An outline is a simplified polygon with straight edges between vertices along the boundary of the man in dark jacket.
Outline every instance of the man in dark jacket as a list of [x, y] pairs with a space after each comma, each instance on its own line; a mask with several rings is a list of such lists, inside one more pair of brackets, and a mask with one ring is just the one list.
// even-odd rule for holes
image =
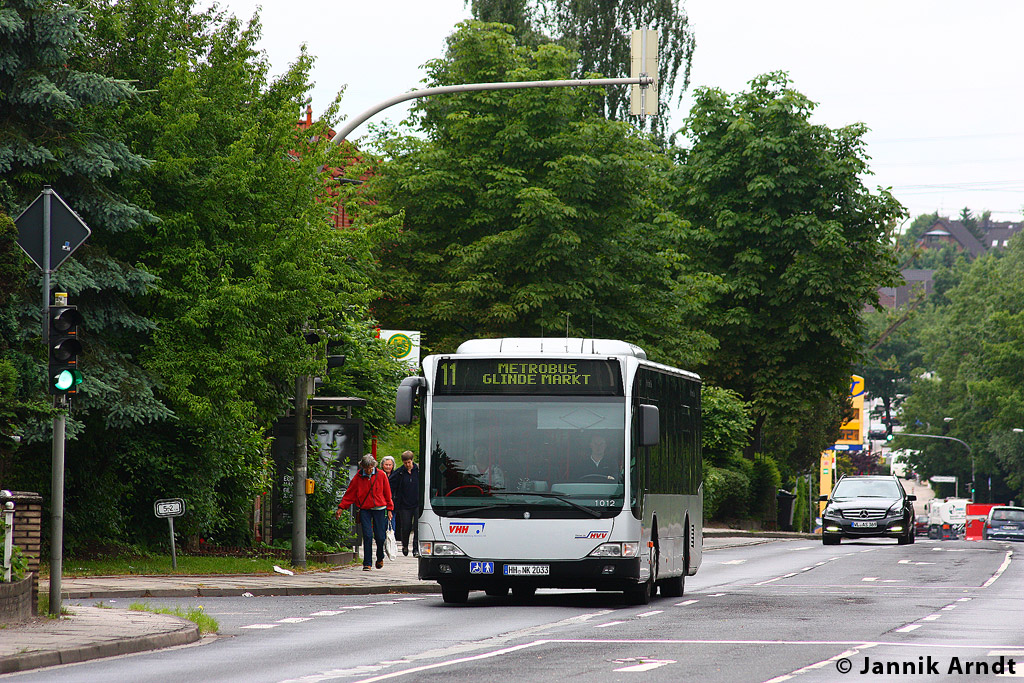
[[418, 556], [418, 548], [417, 511], [419, 503], [419, 468], [413, 461], [413, 452], [406, 451], [401, 454], [402, 462], [402, 467], [396, 468], [389, 478], [397, 520], [397, 532], [404, 556], [409, 554], [408, 540], [410, 532], [414, 533], [413, 552], [414, 556]]

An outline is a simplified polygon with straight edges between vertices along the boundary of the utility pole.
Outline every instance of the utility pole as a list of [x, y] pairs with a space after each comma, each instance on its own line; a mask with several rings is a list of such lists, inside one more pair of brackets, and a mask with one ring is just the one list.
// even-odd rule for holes
[[293, 475], [292, 536], [291, 549], [291, 562], [294, 567], [306, 568], [306, 484], [308, 468], [307, 463], [307, 434], [308, 398], [310, 391], [310, 376], [300, 374], [295, 383], [295, 445]]

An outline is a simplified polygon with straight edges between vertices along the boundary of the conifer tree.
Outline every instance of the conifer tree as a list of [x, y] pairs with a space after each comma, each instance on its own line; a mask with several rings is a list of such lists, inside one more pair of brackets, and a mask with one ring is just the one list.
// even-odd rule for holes
[[[99, 125], [103, 112], [134, 96], [132, 85], [79, 67], [74, 52], [85, 40], [86, 14], [70, 4], [54, 0], [7, 0], [0, 9], [0, 210], [15, 217], [49, 184], [91, 227], [92, 237], [52, 275], [52, 291], [65, 291], [83, 314], [82, 337], [85, 349], [81, 357], [84, 379], [69, 420], [67, 453], [68, 539], [74, 538], [74, 529], [119, 525], [120, 515], [107, 515], [95, 499], [96, 490], [103, 490], [103, 500], [116, 499], [123, 486], [116, 467], [106, 466], [144, 435], [143, 425], [173, 415], [153, 394], [153, 382], [133, 359], [140, 339], [152, 329], [152, 322], [138, 310], [136, 301], [154, 282], [153, 275], [111, 256], [108, 247], [126, 233], [152, 220], [152, 215], [113, 192], [112, 178], [141, 170], [148, 162], [128, 148], [117, 132]], [[19, 375], [15, 383], [22, 398], [43, 396], [44, 352], [40, 337], [42, 315], [39, 270], [26, 269], [17, 289], [3, 303], [3, 348]], [[49, 422], [38, 418], [19, 425], [25, 439], [18, 460], [20, 486], [46, 492], [49, 479]], [[93, 496], [92, 505], [74, 505], [74, 496]]]

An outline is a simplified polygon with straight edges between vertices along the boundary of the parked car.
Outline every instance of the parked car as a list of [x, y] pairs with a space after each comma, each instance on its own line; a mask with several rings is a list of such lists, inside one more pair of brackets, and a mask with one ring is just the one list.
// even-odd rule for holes
[[1024, 507], [996, 506], [990, 510], [985, 522], [982, 533], [984, 539], [999, 540], [1011, 540], [1024, 541]]
[[917, 515], [915, 518], [915, 535], [927, 535], [929, 528], [929, 519], [928, 515]]
[[822, 540], [824, 545], [838, 545], [842, 538], [895, 537], [900, 545], [913, 543], [915, 539], [915, 515], [912, 503], [917, 496], [907, 494], [898, 478], [894, 476], [844, 476], [837, 483], [830, 496], [821, 496], [821, 500], [828, 501], [823, 514]]

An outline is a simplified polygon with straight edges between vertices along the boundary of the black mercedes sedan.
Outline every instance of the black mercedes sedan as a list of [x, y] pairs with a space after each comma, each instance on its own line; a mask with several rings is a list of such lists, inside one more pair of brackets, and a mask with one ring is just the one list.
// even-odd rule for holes
[[820, 500], [828, 502], [822, 516], [822, 538], [824, 546], [839, 544], [842, 538], [895, 537], [900, 545], [913, 543], [915, 539], [915, 515], [912, 503], [917, 497], [907, 494], [898, 478], [894, 476], [844, 476], [837, 482], [830, 496], [821, 495]]

